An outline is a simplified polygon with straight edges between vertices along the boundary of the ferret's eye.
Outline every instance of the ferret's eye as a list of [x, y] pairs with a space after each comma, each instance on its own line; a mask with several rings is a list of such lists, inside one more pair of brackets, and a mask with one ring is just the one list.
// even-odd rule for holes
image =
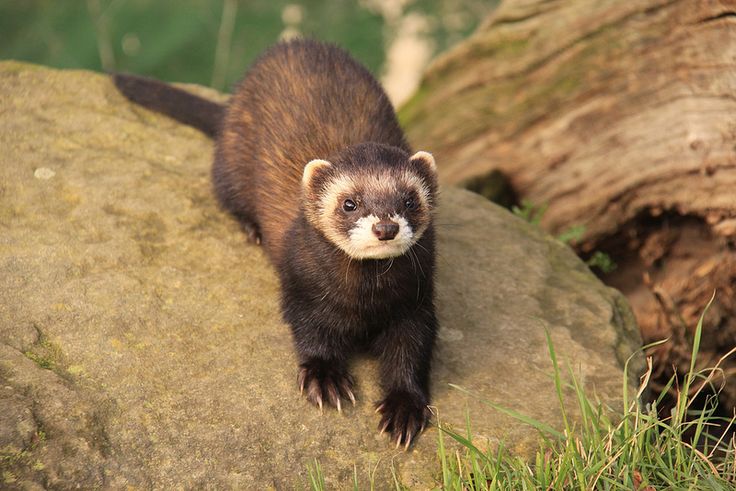
[[404, 205], [407, 209], [412, 210], [416, 209], [417, 205], [414, 199], [412, 198], [406, 198], [404, 201]]
[[346, 199], [343, 203], [342, 207], [344, 211], [349, 212], [355, 211], [357, 209], [357, 205], [354, 201], [350, 199]]

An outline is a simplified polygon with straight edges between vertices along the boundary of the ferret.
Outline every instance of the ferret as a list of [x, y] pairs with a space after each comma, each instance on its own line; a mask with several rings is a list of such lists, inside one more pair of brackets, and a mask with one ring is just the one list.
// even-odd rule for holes
[[295, 40], [274, 45], [255, 61], [235, 90], [226, 108], [158, 81], [127, 75], [113, 75], [116, 86], [129, 99], [192, 126], [217, 139], [212, 176], [216, 198], [241, 224], [251, 241], [261, 244], [277, 271], [280, 279], [282, 313], [291, 330], [299, 362], [298, 385], [308, 401], [320, 408], [327, 404], [341, 410], [342, 400], [355, 404], [354, 381], [347, 367], [352, 354], [366, 351], [379, 358], [383, 399], [376, 405], [381, 433], [388, 432], [397, 446], [407, 448], [428, 422], [430, 362], [438, 328], [434, 304], [435, 239], [433, 217], [438, 193], [435, 160], [429, 152], [411, 152], [386, 93], [370, 72], [341, 48], [312, 40]]

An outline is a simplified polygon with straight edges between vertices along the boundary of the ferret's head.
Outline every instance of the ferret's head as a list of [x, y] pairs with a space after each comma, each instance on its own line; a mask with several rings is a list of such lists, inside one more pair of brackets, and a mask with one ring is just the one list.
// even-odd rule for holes
[[399, 148], [372, 143], [351, 146], [330, 161], [314, 160], [305, 165], [302, 181], [302, 203], [307, 221], [337, 247], [354, 259], [383, 259], [402, 255], [419, 240], [430, 224], [436, 200], [437, 178], [434, 158], [429, 153], [421, 151], [411, 156]]

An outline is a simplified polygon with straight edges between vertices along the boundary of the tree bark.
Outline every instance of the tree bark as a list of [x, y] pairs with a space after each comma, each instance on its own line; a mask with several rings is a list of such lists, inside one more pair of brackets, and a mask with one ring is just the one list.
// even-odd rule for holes
[[[444, 184], [455, 184], [495, 169], [506, 174], [518, 196], [548, 207], [541, 224], [552, 233], [583, 224], [586, 232], [575, 247], [583, 257], [598, 249], [609, 254], [620, 267], [602, 279], [624, 291], [636, 312], [645, 343], [670, 336], [673, 340], [653, 351], [659, 384], [676, 370], [681, 374], [688, 368], [693, 328], [714, 290], [717, 298], [706, 316], [699, 366], [714, 365], [718, 358], [736, 345], [736, 108], [736, 1], [676, 0], [505, 0], [469, 39], [433, 62], [416, 94], [399, 112], [413, 146], [434, 152]], [[736, 406], [736, 383], [731, 382], [720, 397], [729, 406]], [[736, 363], [726, 361], [725, 374], [736, 371]]]

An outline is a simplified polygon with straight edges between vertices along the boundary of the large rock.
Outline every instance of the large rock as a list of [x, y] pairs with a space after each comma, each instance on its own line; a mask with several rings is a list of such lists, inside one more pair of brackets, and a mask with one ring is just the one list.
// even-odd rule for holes
[[[379, 488], [390, 482], [392, 465], [406, 485], [428, 486], [438, 474], [435, 454], [437, 430], [431, 427], [409, 453], [397, 452], [377, 433], [373, 402], [379, 398], [374, 360], [355, 361], [358, 403], [341, 414], [330, 410], [321, 414], [302, 399], [296, 386], [296, 366], [288, 329], [279, 317], [277, 276], [259, 247], [248, 245], [235, 222], [217, 208], [208, 184], [212, 144], [195, 130], [126, 103], [106, 76], [72, 71], [56, 71], [13, 62], [0, 63], [0, 388], [0, 442], [3, 485], [66, 487], [291, 487], [307, 483], [307, 464], [318, 458], [329, 484], [348, 483], [355, 467], [361, 482], [375, 469]], [[467, 409], [478, 435], [525, 455], [537, 441], [538, 433], [449, 387], [458, 383], [486, 398], [559, 427], [560, 420], [544, 333], [549, 328], [560, 359], [567, 359], [582, 381], [607, 403], [620, 404], [623, 359], [636, 349], [636, 327], [621, 295], [601, 284], [567, 247], [470, 192], [444, 188], [439, 214], [438, 305], [441, 328], [432, 376], [434, 403], [444, 421], [462, 425]]]

